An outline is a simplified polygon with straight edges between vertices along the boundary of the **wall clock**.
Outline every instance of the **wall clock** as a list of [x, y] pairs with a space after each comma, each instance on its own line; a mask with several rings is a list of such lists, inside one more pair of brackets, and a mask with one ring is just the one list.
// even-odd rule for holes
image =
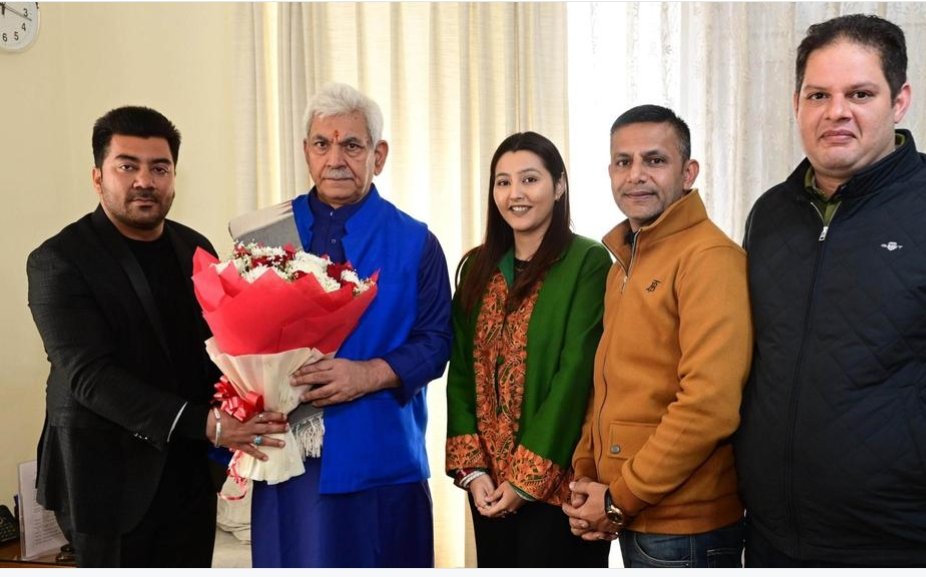
[[0, 2], [0, 51], [18, 52], [26, 49], [33, 44], [37, 37], [40, 23], [39, 6], [37, 2]]

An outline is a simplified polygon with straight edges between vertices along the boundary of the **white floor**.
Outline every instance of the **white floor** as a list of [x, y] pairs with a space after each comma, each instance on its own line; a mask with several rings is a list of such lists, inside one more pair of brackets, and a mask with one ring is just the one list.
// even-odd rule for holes
[[236, 538], [233, 534], [218, 528], [216, 532], [215, 546], [213, 558], [213, 567], [218, 568], [251, 568], [251, 560], [250, 543], [244, 542]]

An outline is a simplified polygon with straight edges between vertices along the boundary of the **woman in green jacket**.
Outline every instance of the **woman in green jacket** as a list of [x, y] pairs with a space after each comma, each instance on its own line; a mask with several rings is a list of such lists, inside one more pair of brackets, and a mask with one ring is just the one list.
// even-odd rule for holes
[[560, 505], [569, 496], [570, 460], [579, 436], [592, 384], [593, 360], [600, 335], [605, 280], [612, 261], [604, 246], [570, 231], [568, 180], [563, 159], [553, 143], [538, 133], [526, 132], [511, 135], [500, 144], [492, 159], [484, 243], [469, 251], [458, 266], [458, 286], [453, 302], [454, 342], [448, 374], [448, 432], [445, 466], [457, 485], [467, 490], [473, 515], [479, 567], [607, 567], [609, 542], [586, 542], [572, 535]]

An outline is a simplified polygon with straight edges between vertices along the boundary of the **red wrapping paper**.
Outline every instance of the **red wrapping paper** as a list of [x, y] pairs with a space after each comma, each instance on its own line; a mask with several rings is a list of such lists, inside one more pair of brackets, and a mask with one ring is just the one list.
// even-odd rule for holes
[[346, 285], [334, 292], [326, 293], [313, 275], [306, 275], [290, 283], [271, 272], [263, 275], [252, 284], [240, 277], [233, 265], [229, 265], [219, 274], [213, 265], [219, 263], [219, 259], [198, 247], [193, 260], [193, 280], [196, 297], [202, 308], [204, 316], [222, 352], [231, 355], [276, 353], [302, 347], [315, 348], [327, 355], [335, 352], [355, 327], [378, 291], [376, 285], [354, 297], [352, 285]]
[[[214, 265], [220, 262], [216, 257], [198, 248], [193, 257], [193, 274], [194, 292], [213, 335], [205, 344], [210, 357], [225, 375], [217, 394], [221, 398], [223, 410], [236, 417], [246, 419], [253, 411], [245, 405], [288, 413], [298, 406], [300, 390], [290, 386], [287, 376], [303, 364], [333, 355], [357, 324], [378, 291], [375, 283], [359, 295], [353, 295], [354, 286], [349, 283], [332, 292], [326, 292], [313, 275], [307, 274], [293, 281], [284, 280], [269, 270], [252, 283], [241, 277], [232, 263], [219, 273]], [[320, 449], [322, 428], [306, 433], [309, 438], [297, 440], [292, 431], [269, 436], [285, 442], [284, 448], [261, 447], [268, 456], [267, 462], [259, 461], [241, 451], [236, 451], [229, 466], [231, 476], [242, 490], [246, 479], [262, 480], [274, 484], [303, 473], [303, 455]], [[224, 497], [232, 500], [240, 497]]]

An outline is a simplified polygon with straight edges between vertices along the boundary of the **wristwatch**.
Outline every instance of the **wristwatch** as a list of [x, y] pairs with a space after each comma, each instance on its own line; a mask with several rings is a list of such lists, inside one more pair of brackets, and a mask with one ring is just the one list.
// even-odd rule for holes
[[624, 529], [629, 522], [629, 517], [625, 514], [621, 508], [614, 504], [609, 490], [606, 490], [604, 496], [605, 514], [615, 528], [615, 533], [620, 533], [621, 530]]

